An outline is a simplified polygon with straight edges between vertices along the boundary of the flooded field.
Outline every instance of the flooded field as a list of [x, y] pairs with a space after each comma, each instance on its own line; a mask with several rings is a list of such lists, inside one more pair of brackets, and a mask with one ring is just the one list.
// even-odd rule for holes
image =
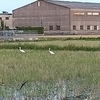
[[1, 85], [0, 88], [1, 89], [0, 100], [100, 100], [100, 88], [98, 88], [95, 86], [88, 86], [88, 83], [87, 85], [82, 84], [83, 81], [83, 84], [85, 80], [83, 78], [83, 80], [79, 78], [75, 79], [77, 80], [59, 80], [55, 82], [47, 81], [46, 83], [45, 81], [39, 82], [28, 82], [28, 81], [24, 84], [23, 82], [22, 85], [18, 87], [18, 85], [14, 86], [14, 85], [7, 86]]

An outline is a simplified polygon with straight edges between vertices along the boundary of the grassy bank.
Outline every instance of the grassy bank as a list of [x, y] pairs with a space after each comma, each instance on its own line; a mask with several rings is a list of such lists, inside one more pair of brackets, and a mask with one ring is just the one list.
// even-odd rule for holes
[[64, 79], [68, 79], [80, 77], [80, 78], [84, 79], [85, 84], [99, 84], [100, 82], [100, 78], [99, 80], [100, 75], [99, 70], [100, 72], [99, 64], [100, 66], [100, 52], [94, 52], [88, 51], [90, 52], [82, 51], [67, 51], [63, 50], [59, 51], [55, 51], [56, 54], [54, 55], [50, 55], [48, 51], [44, 50], [26, 50], [26, 53], [24, 54], [20, 52], [17, 50], [8, 50], [2, 49], [4, 50], [0, 50], [0, 83], [8, 84], [11, 83], [22, 82], [26, 80], [33, 81], [40, 80], [53, 80]]
[[[4, 42], [0, 42], [0, 83], [3, 84], [11, 84], [25, 81], [26, 80], [32, 81], [51, 80], [66, 79], [70, 80], [70, 79], [79, 77], [83, 79], [82, 83], [89, 84], [99, 84], [100, 80], [99, 78], [100, 76], [99, 72], [100, 70], [99, 66], [100, 64], [100, 44], [98, 40], [94, 41], [95, 40], [88, 40], [90, 41], [84, 40], [69, 40], [63, 39], [58, 40], [52, 39], [49, 41], [48, 38], [42, 39], [44, 38], [40, 38], [38, 41], [28, 42], [30, 41], [24, 42], [20, 41], [14, 42], [10, 41]], [[48, 51], [49, 46], [55, 53], [55, 55], [50, 55]], [[20, 45], [26, 52], [25, 53], [21, 53], [18, 49]]]
[[[23, 88], [22, 91], [26, 92], [29, 95], [27, 96], [31, 95], [44, 94], [51, 89], [55, 88], [55, 83], [57, 86], [56, 82], [60, 84], [58, 85], [61, 87], [65, 79], [65, 83], [68, 91], [72, 90], [76, 90], [76, 94], [85, 90], [90, 91], [91, 91], [91, 96], [93, 92], [94, 93], [93, 97], [97, 97], [94, 91], [99, 91], [100, 81], [100, 42], [99, 40], [95, 40], [89, 39], [91, 40], [69, 39], [67, 40], [63, 38], [57, 39], [52, 39], [51, 37], [51, 40], [47, 38], [44, 39], [40, 37], [38, 41], [14, 41], [16, 42], [8, 41], [0, 42], [0, 95], [13, 92], [15, 89], [19, 89], [23, 82], [28, 81]], [[51, 55], [48, 50], [50, 46], [51, 50], [55, 52], [55, 55]], [[21, 53], [19, 50], [20, 45], [25, 51], [25, 53]], [[33, 87], [35, 86], [36, 91], [34, 91]], [[30, 92], [33, 91], [33, 93]], [[42, 91], [37, 91], [40, 90]]]
[[85, 41], [71, 40], [69, 41], [45, 41], [39, 42], [41, 41], [37, 42], [13, 42], [15, 43], [12, 42], [0, 43], [0, 49], [19, 49], [20, 46], [24, 49], [40, 50], [48, 50], [48, 48], [52, 48], [52, 49], [57, 51], [58, 50], [64, 50], [79, 51], [100, 51], [100, 42], [98, 41], [93, 41], [95, 42], [91, 41], [87, 41], [89, 42]]

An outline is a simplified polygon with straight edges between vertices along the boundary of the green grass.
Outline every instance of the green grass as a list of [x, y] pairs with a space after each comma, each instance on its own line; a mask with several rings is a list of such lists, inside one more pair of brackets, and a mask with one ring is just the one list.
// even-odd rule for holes
[[33, 81], [49, 80], [68, 79], [74, 79], [78, 77], [85, 79], [85, 84], [99, 84], [100, 82], [100, 78], [99, 80], [100, 74], [100, 66], [99, 68], [100, 62], [100, 52], [84, 51], [68, 51], [64, 50], [58, 51], [53, 51], [57, 54], [53, 55], [50, 55], [48, 51], [49, 50], [26, 50], [25, 54], [18, 51], [20, 50], [9, 50], [3, 49], [1, 50], [0, 51], [0, 83], [9, 84], [9, 83], [13, 84], [17, 82], [22, 82], [26, 80]]
[[79, 38], [69, 38], [71, 39], [67, 38], [39, 38], [39, 40], [37, 41], [30, 41], [32, 42], [28, 41], [14, 41], [16, 42], [12, 41], [6, 41], [2, 42], [1, 40], [0, 45], [0, 49], [18, 49], [20, 45], [23, 49], [27, 49], [42, 50], [48, 50], [49, 47], [53, 49], [54, 50], [65, 50], [80, 51], [100, 51], [100, 43], [99, 38], [81, 38], [83, 39]]
[[[48, 84], [48, 82], [52, 82], [62, 80], [68, 80], [70, 84], [68, 87], [72, 89], [73, 86], [74, 88], [74, 85], [81, 90], [84, 90], [87, 86], [90, 87], [94, 88], [94, 87], [98, 88], [100, 84], [100, 43], [97, 39], [96, 41], [90, 40], [89, 41], [85, 40], [61, 40], [63, 39], [55, 40], [54, 39], [49, 41], [48, 42], [48, 38], [46, 41], [42, 40], [30, 42], [28, 41], [21, 41], [11, 42], [13, 41], [7, 42], [0, 42], [0, 94], [2, 94], [4, 92], [2, 88], [2, 85], [4, 85], [5, 89], [9, 87], [17, 88], [21, 87], [20, 86], [24, 81], [28, 80], [29, 84], [37, 81], [41, 83], [41, 81], [46, 82], [47, 86]], [[51, 50], [55, 52], [55, 55], [50, 55], [48, 51], [49, 46], [51, 49]], [[26, 52], [25, 53], [21, 53], [18, 49], [20, 45]]]
[[[88, 42], [86, 39], [81, 39], [72, 40], [70, 39], [66, 40], [66, 38], [52, 39], [51, 37], [51, 40], [47, 38], [41, 38], [37, 41], [29, 42], [28, 41], [24, 42], [20, 41], [15, 42], [9, 41], [4, 42], [0, 42], [0, 83], [3, 84], [9, 84], [20, 83], [26, 80], [33, 81], [39, 81], [44, 80], [42, 81], [53, 80], [51, 81], [62, 79], [66, 79], [70, 80], [71, 79], [75, 79], [78, 77], [82, 78], [85, 81], [82, 83], [89, 84], [99, 84], [100, 80], [99, 78], [100, 76], [99, 72], [100, 70], [99, 66], [100, 64], [100, 43], [98, 40], [99, 38], [94, 41], [91, 39], [90, 38]], [[54, 55], [50, 55], [48, 51], [49, 46], [56, 54]], [[25, 53], [21, 53], [18, 49], [20, 45], [26, 52]]]
[[20, 43], [16, 44], [18, 43], [12, 44], [13, 43], [0, 44], [0, 49], [17, 49], [21, 46], [23, 49], [27, 49], [42, 50], [48, 50], [48, 48], [52, 48], [52, 49], [57, 51], [58, 50], [64, 50], [79, 51], [100, 51], [100, 45], [98, 44], [97, 44], [93, 46], [93, 45], [91, 42], [92, 45], [88, 46], [90, 45], [78, 45], [74, 43], [75, 44], [69, 43], [68, 43], [65, 45], [62, 44], [64, 43], [60, 43], [58, 42], [57, 44], [53, 44], [56, 42], [51, 42], [51, 45], [50, 43], [46, 44], [41, 44], [43, 43], [37, 44], [39, 43], [32, 43], [34, 44], [30, 43]]

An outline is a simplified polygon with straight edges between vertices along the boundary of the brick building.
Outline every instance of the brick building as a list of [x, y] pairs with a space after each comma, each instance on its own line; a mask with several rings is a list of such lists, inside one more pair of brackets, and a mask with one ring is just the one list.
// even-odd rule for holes
[[77, 2], [61, 1], [45, 0], [40, 0], [33, 2], [27, 5], [21, 7], [14, 10], [13, 11], [13, 26], [16, 28], [22, 26], [43, 26], [46, 33], [64, 33], [69, 34], [67, 33], [76, 34], [99, 34], [100, 28], [100, 3], [95, 3]]

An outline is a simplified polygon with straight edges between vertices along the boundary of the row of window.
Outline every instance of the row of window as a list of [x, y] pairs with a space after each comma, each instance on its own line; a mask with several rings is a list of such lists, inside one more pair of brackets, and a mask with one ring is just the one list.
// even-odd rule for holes
[[[5, 20], [9, 20], [9, 17], [5, 17]], [[2, 17], [0, 17], [0, 20], [2, 20]]]
[[[94, 25], [94, 26], [87, 25], [87, 28], [85, 29], [90, 30], [98, 30], [98, 26]], [[49, 30], [54, 30], [54, 28], [51, 24], [49, 27]], [[56, 30], [60, 30], [60, 25], [56, 25]], [[75, 25], [73, 25], [73, 30], [77, 30], [77, 26]], [[84, 26], [82, 25], [80, 25], [80, 30], [84, 30]]]
[[[49, 30], [54, 30], [54, 28], [51, 24], [49, 27]], [[58, 25], [56, 25], [56, 30], [60, 30], [60, 26]]]
[[[98, 30], [98, 26], [94, 25], [94, 26], [87, 25], [86, 28], [88, 30]], [[77, 26], [75, 25], [73, 25], [73, 30], [77, 30]], [[80, 25], [80, 30], [84, 30], [84, 26], [82, 25]]]
[[[87, 15], [100, 15], [98, 12], [88, 12]], [[74, 15], [85, 15], [85, 13], [83, 12], [74, 12]]]

